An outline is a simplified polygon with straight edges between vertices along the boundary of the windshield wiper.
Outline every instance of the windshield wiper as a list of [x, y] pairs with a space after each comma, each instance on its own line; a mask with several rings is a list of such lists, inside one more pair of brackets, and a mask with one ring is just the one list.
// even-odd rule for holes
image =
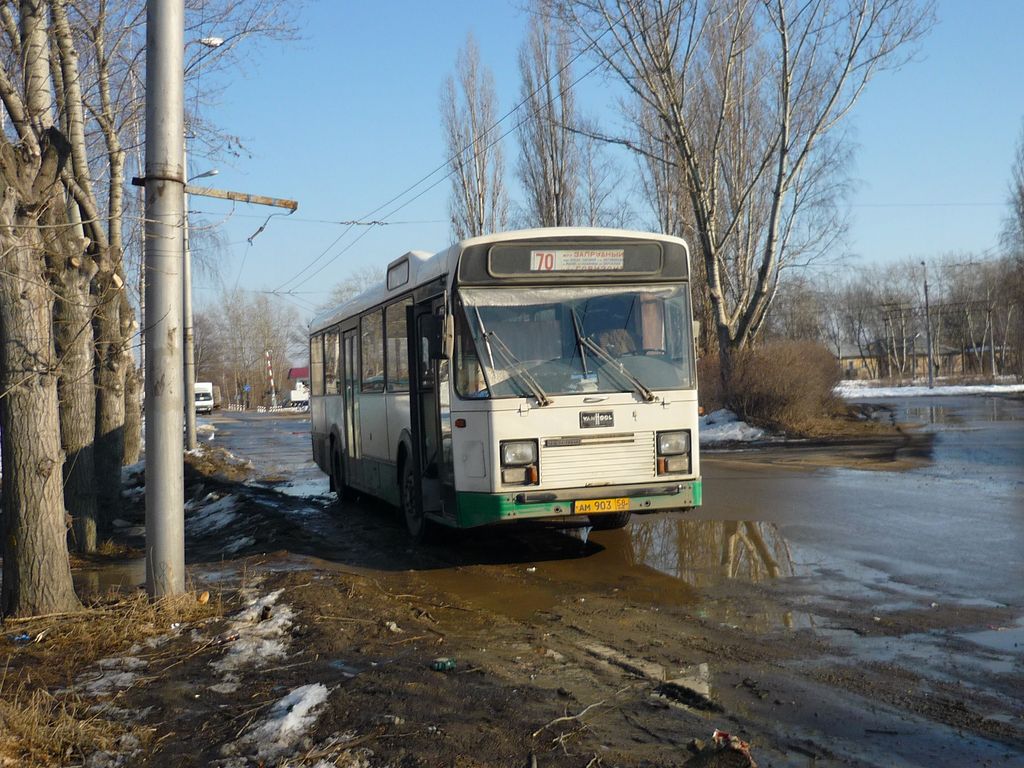
[[536, 400], [541, 407], [548, 405], [552, 402], [536, 380], [525, 368], [523, 364], [511, 351], [503, 341], [495, 332], [487, 330], [480, 315], [479, 310], [475, 308], [478, 324], [491, 364], [491, 368], [494, 369], [493, 351], [497, 351], [500, 357], [504, 358], [504, 365], [511, 375], [523, 384]]
[[602, 347], [588, 337], [578, 334], [579, 342], [611, 366], [613, 371], [617, 372], [635, 388], [647, 402], [655, 402], [657, 398], [653, 391], [649, 388], [639, 379], [624, 367], [622, 363], [614, 358]]
[[585, 378], [589, 376], [588, 366], [586, 358], [585, 347], [583, 343], [583, 334], [574, 307], [570, 310], [573, 323], [573, 327], [581, 357], [581, 361], [583, 372]]

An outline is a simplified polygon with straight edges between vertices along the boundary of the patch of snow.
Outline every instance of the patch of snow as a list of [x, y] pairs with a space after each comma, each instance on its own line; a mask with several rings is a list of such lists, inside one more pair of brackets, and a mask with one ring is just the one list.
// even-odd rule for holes
[[194, 534], [204, 534], [219, 530], [232, 523], [238, 516], [237, 512], [239, 505], [238, 497], [229, 494], [218, 500], [208, 504], [200, 503], [198, 512], [186, 520], [186, 526]]
[[324, 496], [329, 495], [329, 478], [325, 477], [313, 479], [298, 483], [291, 482], [274, 486], [275, 490], [284, 494], [295, 497], [306, 498]]
[[321, 683], [311, 683], [293, 690], [275, 703], [264, 720], [254, 726], [236, 743], [236, 747], [246, 744], [253, 744], [260, 759], [268, 760], [280, 756], [295, 745], [315, 723], [318, 717], [318, 710], [330, 695], [330, 690]]
[[136, 463], [121, 467], [121, 473], [122, 485], [127, 486], [132, 485], [133, 476], [141, 475], [145, 468], [145, 461], [144, 459]]
[[925, 386], [879, 387], [871, 386], [871, 382], [853, 380], [841, 382], [835, 391], [843, 399], [862, 399], [929, 396], [996, 395], [1003, 394], [1024, 393], [1024, 384], [945, 385], [937, 385], [932, 388]]
[[197, 425], [196, 429], [197, 433], [205, 433], [209, 432], [214, 433], [217, 431], [215, 426], [211, 423], [206, 422], [202, 422]]
[[[285, 604], [277, 605], [277, 601], [284, 590], [277, 590], [253, 601], [232, 617], [227, 635], [236, 639], [229, 640], [225, 655], [210, 664], [219, 673], [231, 673], [243, 667], [258, 667], [285, 657], [287, 652], [288, 635], [295, 614], [292, 608]], [[260, 620], [266, 611], [270, 613], [268, 619]]]
[[742, 421], [732, 412], [726, 409], [721, 409], [700, 417], [699, 434], [699, 441], [701, 446], [707, 446], [724, 443], [743, 442], [751, 442], [765, 439], [767, 434], [763, 429], [752, 426]]

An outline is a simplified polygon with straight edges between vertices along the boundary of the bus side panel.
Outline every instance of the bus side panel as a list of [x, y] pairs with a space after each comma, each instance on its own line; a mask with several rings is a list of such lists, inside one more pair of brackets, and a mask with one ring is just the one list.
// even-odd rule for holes
[[[388, 393], [387, 398], [387, 428], [388, 432], [387, 449], [387, 454], [391, 461], [396, 462], [395, 472], [397, 472], [397, 460], [403, 431], [411, 431], [410, 420], [410, 405], [408, 393]], [[397, 486], [397, 473], [395, 480]]]
[[344, 437], [344, 427], [343, 398], [339, 395], [332, 395], [312, 398], [310, 407], [313, 448], [313, 458], [319, 468], [326, 474], [330, 474], [331, 469], [330, 448], [330, 438], [333, 430], [342, 441]]
[[378, 493], [383, 486], [384, 478], [381, 477], [381, 462], [394, 461], [388, 452], [387, 404], [384, 393], [359, 393], [359, 422], [362, 474], [362, 484], [371, 492]]

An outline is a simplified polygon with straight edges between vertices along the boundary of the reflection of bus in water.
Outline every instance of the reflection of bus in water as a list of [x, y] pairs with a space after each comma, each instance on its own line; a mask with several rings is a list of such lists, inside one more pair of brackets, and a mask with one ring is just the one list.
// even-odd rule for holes
[[386, 282], [313, 321], [310, 338], [313, 455], [340, 495], [348, 488], [377, 496], [401, 507], [411, 536], [420, 537], [428, 520], [459, 528], [530, 519], [611, 528], [624, 526], [632, 514], [701, 504], [697, 432], [698, 414], [687, 247], [682, 240], [664, 235], [587, 228], [523, 230], [470, 239], [433, 255], [412, 251], [388, 265]]

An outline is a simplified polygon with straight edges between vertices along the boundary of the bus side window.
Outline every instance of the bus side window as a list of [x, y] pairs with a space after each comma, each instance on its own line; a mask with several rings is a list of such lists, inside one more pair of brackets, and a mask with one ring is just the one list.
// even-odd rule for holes
[[409, 388], [409, 373], [408, 369], [406, 308], [411, 304], [411, 299], [408, 298], [390, 305], [385, 309], [387, 342], [387, 389], [392, 392], [407, 392]]
[[378, 310], [364, 316], [361, 320], [361, 343], [360, 347], [362, 392], [382, 392], [384, 388], [384, 344], [382, 311]]
[[324, 369], [323, 350], [324, 338], [322, 334], [317, 334], [310, 339], [310, 375], [311, 393], [314, 395], [320, 395], [324, 394]]
[[339, 334], [335, 329], [324, 334], [324, 395], [339, 394], [340, 367]]

